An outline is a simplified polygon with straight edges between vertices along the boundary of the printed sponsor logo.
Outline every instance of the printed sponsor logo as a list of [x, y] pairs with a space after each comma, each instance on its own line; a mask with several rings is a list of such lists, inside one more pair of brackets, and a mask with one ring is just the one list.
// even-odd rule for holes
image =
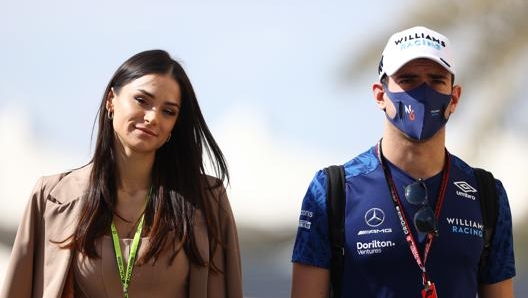
[[313, 217], [313, 212], [311, 211], [305, 210], [301, 210], [301, 214], [299, 215], [309, 217], [311, 217], [309, 218]]
[[384, 221], [385, 215], [383, 211], [381, 209], [377, 208], [370, 208], [365, 214], [365, 222], [371, 227], [377, 227], [381, 225]]
[[309, 221], [303, 220], [299, 220], [299, 227], [301, 228], [310, 229], [311, 227], [311, 222]]
[[477, 190], [465, 181], [457, 181], [453, 183], [459, 190], [456, 191], [456, 194], [459, 196], [473, 200], [476, 200], [476, 197], [469, 193], [473, 193], [477, 192]]
[[407, 236], [409, 233], [409, 229], [408, 231], [407, 225], [403, 216], [402, 211], [401, 211], [399, 206], [397, 207], [396, 208], [397, 214], [405, 236]]
[[367, 235], [371, 234], [386, 233], [391, 233], [392, 231], [392, 229], [390, 228], [385, 228], [383, 229], [376, 229], [366, 230], [362, 230], [358, 232], [358, 235]]
[[482, 238], [483, 236], [483, 231], [484, 227], [482, 223], [474, 222], [476, 221], [466, 219], [458, 218], [450, 218], [446, 218], [447, 222], [451, 227], [451, 232], [454, 233], [475, 236]]
[[305, 210], [301, 210], [300, 216], [301, 218], [299, 221], [299, 228], [310, 229], [311, 227], [311, 222], [310, 220], [313, 216], [313, 212], [311, 211]]
[[393, 247], [397, 245], [394, 242], [390, 241], [388, 241], [372, 240], [371, 242], [356, 242], [356, 246], [358, 254], [359, 255], [368, 255], [379, 254], [383, 252], [383, 249]]
[[385, 217], [384, 211], [378, 208], [371, 208], [364, 214], [365, 221], [367, 225], [376, 229], [361, 230], [356, 234], [359, 235], [366, 235], [384, 233], [391, 233], [393, 229], [389, 228], [376, 228], [380, 226], [384, 221]]
[[410, 121], [414, 121], [415, 119], [415, 115], [414, 111], [412, 107], [412, 105], [404, 105], [404, 110], [406, 114], [407, 112]]
[[394, 40], [396, 46], [397, 45], [401, 45], [403, 48], [406, 43], [411, 44], [412, 44], [413, 41], [415, 45], [419, 45], [423, 43], [423, 45], [426, 45], [433, 46], [438, 49], [441, 47], [439, 46], [444, 47], [446, 46], [446, 42], [438, 37], [430, 35], [427, 33], [421, 33], [415, 32], [417, 33], [402, 36], [399, 38]]
[[437, 50], [441, 50], [441, 44], [435, 41], [424, 39], [417, 39], [415, 40], [403, 43], [402, 42], [399, 46], [400, 50], [403, 50], [417, 46], [424, 46], [431, 47]]

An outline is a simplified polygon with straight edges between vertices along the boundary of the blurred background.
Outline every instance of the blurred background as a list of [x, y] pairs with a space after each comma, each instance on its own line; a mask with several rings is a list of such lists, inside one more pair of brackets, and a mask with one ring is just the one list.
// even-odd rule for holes
[[523, 0], [359, 1], [266, 0], [168, 1], [159, 0], [73, 1], [60, 0], [35, 1], [21, 0], [2, 2], [0, 24], [0, 157], [0, 285], [3, 279], [16, 229], [32, 187], [39, 176], [63, 171], [87, 163], [93, 154], [92, 127], [103, 90], [114, 71], [123, 61], [139, 51], [156, 48], [165, 49], [184, 65], [196, 90], [205, 118], [228, 160], [232, 176], [228, 191], [239, 229], [243, 260], [245, 296], [259, 298], [289, 297], [291, 264], [290, 260], [301, 200], [315, 171], [330, 164], [343, 163], [375, 144], [381, 135], [384, 116], [376, 107], [371, 94], [371, 85], [377, 78], [377, 63], [386, 41], [393, 32], [416, 25], [426, 25], [447, 35], [456, 49], [458, 75], [456, 80], [464, 87], [460, 106], [448, 124], [448, 149], [473, 165], [489, 169], [502, 181], [508, 192], [512, 209], [518, 275], [514, 281], [517, 297], [528, 297], [527, 233], [528, 191], [525, 171], [528, 166], [525, 150], [528, 144], [528, 102], [523, 88], [528, 78], [528, 2]]

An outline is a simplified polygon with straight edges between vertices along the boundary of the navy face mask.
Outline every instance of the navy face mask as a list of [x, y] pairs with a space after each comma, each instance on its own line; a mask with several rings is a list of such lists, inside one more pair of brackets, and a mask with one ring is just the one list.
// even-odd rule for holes
[[406, 135], [415, 140], [425, 140], [430, 138], [438, 132], [446, 123], [448, 119], [444, 115], [445, 110], [450, 102], [451, 98], [450, 94], [443, 94], [436, 91], [426, 83], [425, 83], [414, 89], [402, 92], [390, 92], [385, 84], [384, 87], [386, 93], [393, 103], [396, 109], [396, 114], [394, 118], [390, 118], [387, 114], [387, 119]]

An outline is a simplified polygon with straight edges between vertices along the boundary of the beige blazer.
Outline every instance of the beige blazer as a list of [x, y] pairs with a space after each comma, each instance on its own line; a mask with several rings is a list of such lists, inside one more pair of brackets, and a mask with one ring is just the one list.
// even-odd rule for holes
[[[87, 185], [92, 166], [88, 166], [69, 172], [40, 178], [33, 191], [18, 229], [0, 298], [59, 298], [62, 294], [73, 257], [73, 251], [66, 249], [62, 249], [50, 242], [64, 240], [74, 231], [82, 205], [82, 197], [87, 191]], [[225, 245], [219, 246], [213, 258], [209, 254], [209, 244], [205, 222], [201, 212], [197, 212], [195, 230], [196, 241], [200, 251], [206, 262], [213, 260], [223, 273], [215, 273], [205, 266], [191, 265], [189, 280], [189, 298], [242, 298], [242, 280], [238, 238], [234, 220], [229, 202], [224, 190], [222, 188], [210, 199], [218, 202], [218, 215], [220, 222], [220, 236]]]

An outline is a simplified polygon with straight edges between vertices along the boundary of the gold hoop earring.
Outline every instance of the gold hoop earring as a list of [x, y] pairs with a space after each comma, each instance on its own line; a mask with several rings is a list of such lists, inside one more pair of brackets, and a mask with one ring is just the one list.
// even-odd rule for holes
[[109, 110], [107, 110], [107, 118], [111, 120], [113, 119], [113, 111]]
[[168, 143], [169, 142], [171, 138], [171, 134], [169, 134], [168, 139], [167, 137], [166, 143]]

